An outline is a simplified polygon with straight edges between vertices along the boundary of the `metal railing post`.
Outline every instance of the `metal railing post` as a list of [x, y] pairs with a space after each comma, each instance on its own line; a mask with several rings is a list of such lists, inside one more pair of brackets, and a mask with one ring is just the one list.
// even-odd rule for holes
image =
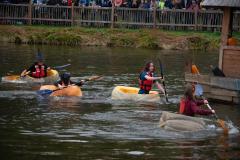
[[75, 25], [74, 24], [74, 3], [72, 1], [71, 12], [71, 26]]
[[157, 12], [156, 0], [154, 0], [153, 3], [154, 3], [153, 8], [153, 27], [155, 30], [156, 26], [156, 22], [157, 24], [156, 19], [156, 10]]
[[196, 10], [194, 10], [194, 30], [196, 31], [198, 27], [198, 11]]
[[111, 15], [111, 29], [115, 28], [114, 27], [114, 21], [115, 7], [115, 0], [112, 0], [112, 4]]
[[28, 12], [28, 24], [31, 25], [32, 25], [32, 0], [29, 1]]

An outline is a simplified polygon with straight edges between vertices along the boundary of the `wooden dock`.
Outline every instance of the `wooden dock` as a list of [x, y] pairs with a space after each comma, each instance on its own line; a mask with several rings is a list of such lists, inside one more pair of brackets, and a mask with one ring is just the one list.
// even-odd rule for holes
[[204, 91], [203, 95], [208, 98], [211, 99], [221, 101], [223, 101], [236, 104], [240, 104], [240, 79], [235, 78], [223, 77], [218, 77], [211, 75], [202, 75], [187, 73], [185, 73], [185, 81], [190, 83], [197, 82], [197, 83], [202, 85]]

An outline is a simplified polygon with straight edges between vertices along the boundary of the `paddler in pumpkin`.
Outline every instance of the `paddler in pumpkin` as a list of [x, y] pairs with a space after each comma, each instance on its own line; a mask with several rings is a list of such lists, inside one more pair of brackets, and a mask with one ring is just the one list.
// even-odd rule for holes
[[[71, 80], [71, 74], [69, 73], [64, 73], [60, 75], [60, 80], [55, 83], [54, 85], [61, 89], [62, 88], [75, 84], [77, 83], [72, 81]], [[79, 86], [82, 86], [83, 85], [85, 81], [83, 80], [82, 80], [76, 84]]]
[[28, 75], [34, 78], [40, 78], [47, 77], [47, 70], [50, 70], [50, 66], [49, 68], [46, 64], [43, 63], [43, 57], [42, 53], [38, 52], [36, 58], [36, 62], [31, 66], [27, 69], [26, 69], [21, 73], [21, 77], [23, 77], [27, 75]]
[[142, 72], [140, 73], [139, 78], [139, 85], [140, 87], [139, 94], [149, 94], [149, 93], [151, 90], [154, 83], [160, 91], [165, 94], [164, 90], [160, 83], [156, 80], [164, 81], [163, 77], [158, 77], [154, 76], [155, 67], [153, 62], [148, 62]]
[[210, 115], [216, 113], [214, 112], [216, 111], [212, 110], [201, 109], [199, 106], [206, 104], [208, 104], [208, 101], [206, 100], [196, 100], [194, 97], [194, 95], [193, 90], [194, 92], [193, 86], [188, 84], [185, 89], [184, 96], [185, 97], [181, 99], [179, 113], [182, 114], [189, 116], [195, 116], [196, 114], [201, 115]]

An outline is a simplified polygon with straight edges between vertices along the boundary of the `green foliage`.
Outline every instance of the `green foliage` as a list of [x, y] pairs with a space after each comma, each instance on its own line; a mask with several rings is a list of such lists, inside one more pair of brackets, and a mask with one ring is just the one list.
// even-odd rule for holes
[[138, 40], [137, 48], [138, 47], [146, 48], [150, 48], [154, 49], [159, 47], [158, 46], [156, 38], [150, 35], [145, 35], [141, 36]]
[[[157, 29], [158, 30], [150, 29], [120, 29], [98, 28], [65, 27], [39, 26], [5, 26], [0, 26], [0, 35], [2, 38], [2, 40], [8, 40], [15, 43], [42, 44], [65, 45], [91, 45], [98, 46], [100, 45], [112, 47], [132, 47], [160, 49], [192, 49], [196, 50], [217, 49], [219, 48], [220, 40], [220, 32], [206, 32], [184, 31], [169, 31]], [[240, 33], [233, 33], [234, 37], [240, 39]]]

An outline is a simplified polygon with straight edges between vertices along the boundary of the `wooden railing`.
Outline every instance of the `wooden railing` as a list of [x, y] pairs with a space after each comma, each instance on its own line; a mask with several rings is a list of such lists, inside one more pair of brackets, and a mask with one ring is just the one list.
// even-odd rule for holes
[[[63, 6], [36, 5], [28, 4], [0, 4], [0, 24], [30, 24], [59, 25], [70, 26], [105, 27], [128, 28], [160, 28], [176, 30], [183, 30], [187, 29], [198, 30], [220, 30], [221, 27], [223, 12], [218, 10], [202, 10], [197, 12], [186, 10], [170, 10], [148, 9], [120, 8], [119, 7], [105, 8], [99, 7], [95, 8], [91, 7]], [[234, 13], [233, 27], [235, 31], [240, 31], [240, 11]]]

